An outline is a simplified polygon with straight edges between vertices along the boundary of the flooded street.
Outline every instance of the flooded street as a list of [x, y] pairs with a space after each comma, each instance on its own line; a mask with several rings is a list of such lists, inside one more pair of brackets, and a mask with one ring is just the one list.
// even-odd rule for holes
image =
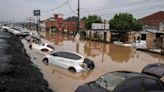
[[134, 49], [130, 47], [126, 47], [118, 46], [112, 44], [106, 43], [102, 43], [90, 41], [89, 40], [75, 41], [73, 37], [71, 36], [61, 34], [57, 33], [52, 33], [46, 32], [48, 33], [44, 33], [45, 39], [46, 39], [52, 42], [55, 46], [55, 51], [69, 51], [78, 53], [93, 60], [95, 64], [95, 68], [91, 71], [79, 73], [72, 73], [67, 70], [61, 68], [53, 65], [47, 65], [43, 64], [42, 60], [44, 56], [45, 55], [41, 54], [28, 50], [26, 51], [30, 53], [30, 54], [32, 61], [37, 65], [38, 65], [44, 75], [44, 77], [49, 83], [50, 88], [54, 90], [56, 91], [54, 92], [74, 92], [74, 91], [78, 85], [95, 80], [102, 75], [108, 72], [122, 70], [126, 70], [130, 71], [141, 72], [144, 66], [151, 63], [155, 63], [159, 62], [164, 63], [164, 56], [159, 55], [151, 53], [146, 53], [141, 51], [137, 51]]

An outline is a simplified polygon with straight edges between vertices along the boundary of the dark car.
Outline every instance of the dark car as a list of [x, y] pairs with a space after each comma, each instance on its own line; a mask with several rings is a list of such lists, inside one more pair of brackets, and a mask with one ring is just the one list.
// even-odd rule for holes
[[153, 63], [155, 64], [150, 64], [145, 67], [144, 68], [142, 72], [142, 73], [154, 76], [160, 78], [164, 77], [164, 64], [160, 63]]
[[[78, 87], [75, 92], [152, 92], [150, 91], [159, 92], [163, 92], [164, 88], [164, 85], [162, 81], [157, 77], [150, 75], [149, 76], [147, 72], [145, 75], [143, 71], [143, 73], [138, 73], [123, 71], [118, 71], [114, 72], [108, 73], [104, 75], [95, 81], [87, 83], [83, 85]], [[142, 70], [145, 71], [146, 67]], [[160, 71], [163, 72], [164, 72], [164, 70]], [[160, 68], [155, 68], [158, 69]]]

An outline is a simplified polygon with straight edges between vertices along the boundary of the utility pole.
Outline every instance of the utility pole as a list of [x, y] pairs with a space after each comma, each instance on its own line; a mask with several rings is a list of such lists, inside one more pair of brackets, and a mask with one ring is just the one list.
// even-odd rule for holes
[[78, 16], [77, 27], [77, 31], [75, 33], [75, 39], [78, 40], [80, 39], [80, 33], [79, 35], [80, 29], [80, 0], [78, 0]]
[[78, 0], [78, 22], [77, 29], [77, 33], [79, 33], [80, 29], [80, 0]]

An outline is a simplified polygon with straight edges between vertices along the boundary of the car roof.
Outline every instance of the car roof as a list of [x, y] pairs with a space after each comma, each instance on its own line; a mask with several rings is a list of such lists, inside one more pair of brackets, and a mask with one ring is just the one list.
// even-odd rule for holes
[[78, 60], [82, 58], [83, 58], [83, 56], [76, 53], [70, 52], [60, 51], [62, 52], [53, 52], [57, 55], [67, 57], [71, 57], [71, 59]]
[[164, 77], [164, 64], [160, 63], [153, 63], [155, 64], [150, 64], [144, 67], [144, 68], [142, 72], [142, 73], [154, 76], [160, 78]]
[[102, 75], [105, 76], [109, 74], [114, 74], [115, 76], [124, 77], [126, 79], [124, 80], [136, 77], [146, 77], [155, 78], [155, 77], [148, 75], [140, 73], [133, 72], [129, 71], [114, 71], [116, 72], [112, 72]]

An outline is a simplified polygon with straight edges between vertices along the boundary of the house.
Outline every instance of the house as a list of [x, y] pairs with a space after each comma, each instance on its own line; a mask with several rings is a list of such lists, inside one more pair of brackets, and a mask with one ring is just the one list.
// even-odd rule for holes
[[87, 30], [85, 31], [86, 33], [86, 39], [88, 39], [98, 41], [107, 42], [111, 42], [111, 32], [108, 30]]
[[112, 36], [111, 40], [112, 42], [116, 41], [124, 43], [133, 43], [136, 39], [137, 41], [139, 33], [135, 31], [131, 31], [133, 30], [129, 31], [125, 32], [127, 31], [123, 32], [119, 33], [121, 32], [117, 32], [117, 30], [111, 30], [111, 38]]
[[107, 42], [111, 42], [111, 33], [109, 29], [110, 26], [109, 23], [92, 23], [92, 29], [91, 30], [87, 30], [85, 31], [86, 33], [86, 39], [88, 39], [98, 41]]
[[[48, 19], [47, 18], [46, 25], [46, 30], [49, 31], [58, 31], [62, 32], [75, 33], [73, 32], [77, 31], [77, 21], [72, 21], [64, 20], [63, 18], [63, 14], [55, 14], [54, 17], [52, 17]], [[85, 28], [84, 23], [83, 21], [80, 21], [80, 28], [81, 30]]]
[[[162, 48], [164, 36], [164, 32], [162, 32], [155, 30], [147, 30], [146, 36], [147, 48], [148, 49], [158, 49]], [[143, 36], [142, 34], [141, 37]]]
[[164, 22], [163, 24], [164, 20], [164, 11], [161, 11], [157, 12], [153, 14], [147, 16], [140, 19], [139, 19], [144, 26], [145, 29], [155, 29], [161, 31], [163, 31], [164, 29]]

